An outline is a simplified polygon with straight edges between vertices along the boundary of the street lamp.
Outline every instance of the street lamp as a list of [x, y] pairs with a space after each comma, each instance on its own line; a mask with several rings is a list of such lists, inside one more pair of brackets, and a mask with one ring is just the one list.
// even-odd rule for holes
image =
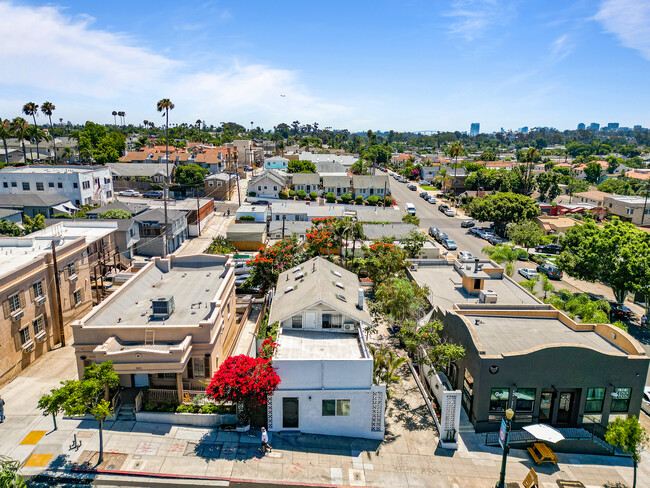
[[503, 444], [503, 451], [502, 462], [499, 480], [495, 488], [506, 488], [505, 482], [506, 466], [507, 456], [509, 451], [509, 447], [508, 443], [509, 439], [509, 435], [511, 427], [511, 421], [514, 415], [514, 411], [510, 408], [508, 408], [505, 413], [505, 436]]

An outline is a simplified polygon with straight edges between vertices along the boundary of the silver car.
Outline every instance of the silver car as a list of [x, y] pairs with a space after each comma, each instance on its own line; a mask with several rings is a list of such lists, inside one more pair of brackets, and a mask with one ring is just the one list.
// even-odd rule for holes
[[641, 407], [642, 411], [646, 413], [648, 415], [650, 415], [650, 387], [646, 386], [644, 389], [644, 393]]
[[538, 272], [534, 269], [532, 268], [519, 268], [518, 273], [522, 276], [527, 279], [530, 279], [538, 276]]

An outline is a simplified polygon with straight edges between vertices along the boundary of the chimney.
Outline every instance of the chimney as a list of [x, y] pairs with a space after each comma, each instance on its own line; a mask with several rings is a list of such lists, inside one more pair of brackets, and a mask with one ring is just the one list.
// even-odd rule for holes
[[475, 267], [474, 272], [478, 272], [479, 270], [479, 258], [476, 258], [475, 261]]
[[361, 310], [363, 310], [364, 294], [364, 292], [362, 288], [359, 288], [358, 291], [358, 301], [357, 308]]

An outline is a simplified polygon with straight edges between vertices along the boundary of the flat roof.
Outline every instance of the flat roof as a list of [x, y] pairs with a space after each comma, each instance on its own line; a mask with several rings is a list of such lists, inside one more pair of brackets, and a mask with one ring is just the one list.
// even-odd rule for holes
[[278, 337], [278, 346], [275, 358], [280, 359], [360, 359], [364, 358], [361, 345], [357, 334], [338, 332], [332, 332], [312, 331], [283, 328]]
[[[161, 199], [153, 199], [138, 197], [126, 197], [118, 196], [116, 200], [117, 201], [128, 204], [144, 204], [148, 205], [150, 209], [164, 209], [164, 201]], [[171, 199], [167, 199], [167, 205], [168, 211], [172, 210], [193, 211], [197, 209], [197, 199], [189, 197], [181, 200]], [[214, 199], [210, 198], [199, 198], [200, 208], [210, 203]]]
[[[434, 306], [437, 305], [447, 310], [452, 310], [454, 303], [478, 303], [478, 293], [469, 294], [462, 287], [462, 277], [451, 264], [440, 262], [443, 264], [429, 266], [425, 265], [420, 265], [417, 270], [410, 271], [418, 284], [428, 286], [430, 290], [430, 298]], [[530, 295], [520, 286], [504, 277], [500, 279], [485, 279], [483, 290], [491, 290], [497, 294], [497, 304], [508, 304], [512, 305], [523, 304], [541, 304], [538, 300]], [[473, 268], [475, 263], [464, 263], [465, 266], [469, 265]], [[485, 265], [485, 259], [481, 262]]]
[[77, 173], [82, 173], [91, 172], [99, 170], [107, 169], [109, 168], [104, 166], [92, 167], [88, 167], [78, 166], [74, 167], [70, 166], [45, 166], [27, 165], [29, 166], [11, 167], [4, 167], [1, 171], [5, 173], [22, 174], [54, 174]]
[[[227, 268], [225, 258], [216, 256], [207, 256], [172, 257], [170, 270], [165, 272], [163, 260], [155, 260], [123, 285], [86, 321], [85, 325], [95, 326], [136, 325], [192, 325], [206, 319], [212, 312], [211, 302], [214, 298], [225, 277]], [[172, 295], [174, 299], [174, 312], [165, 320], [151, 318], [152, 309], [151, 300]]]
[[97, 241], [109, 235], [118, 229], [117, 223], [112, 221], [75, 220], [77, 221], [61, 221], [31, 234], [34, 237], [78, 237], [82, 236], [86, 238], [86, 243], [89, 244]]
[[[610, 342], [594, 331], [575, 331], [555, 318], [523, 317], [480, 315], [467, 315], [462, 315], [470, 322], [470, 326], [475, 331], [484, 350], [489, 355], [513, 353], [527, 350], [538, 347], [543, 347], [555, 344], [586, 346], [605, 353], [627, 353]], [[474, 325], [477, 319], [481, 321], [478, 326]]]
[[[45, 254], [51, 253], [51, 243], [54, 238], [50, 237], [41, 237], [35, 238], [31, 236], [27, 237], [0, 237], [0, 274], [4, 275], [31, 262], [32, 261], [39, 258]], [[79, 238], [67, 236], [57, 240], [57, 249], [63, 245], [71, 242]]]

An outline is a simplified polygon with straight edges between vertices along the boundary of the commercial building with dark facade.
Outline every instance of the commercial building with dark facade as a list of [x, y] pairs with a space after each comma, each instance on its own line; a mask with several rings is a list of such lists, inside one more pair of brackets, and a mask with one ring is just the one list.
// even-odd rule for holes
[[639, 414], [650, 360], [639, 343], [626, 332], [610, 324], [585, 324], [576, 322], [563, 313], [537, 299], [504, 274], [502, 268], [486, 260], [477, 265], [458, 262], [433, 266], [420, 265], [411, 275], [417, 282], [431, 287], [430, 300], [434, 307], [433, 318], [442, 320], [444, 337], [465, 347], [464, 357], [450, 365], [446, 371], [453, 388], [462, 391], [462, 405], [477, 432], [497, 431], [507, 408], [515, 410], [514, 429], [533, 423], [544, 423], [560, 427], [577, 426], [596, 423], [605, 426], [616, 418]]

